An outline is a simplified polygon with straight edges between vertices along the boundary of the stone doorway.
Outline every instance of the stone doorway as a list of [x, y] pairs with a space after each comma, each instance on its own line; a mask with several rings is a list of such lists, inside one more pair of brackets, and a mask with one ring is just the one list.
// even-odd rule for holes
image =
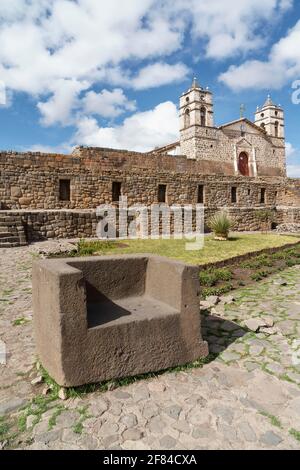
[[239, 156], [238, 163], [238, 169], [240, 173], [244, 176], [249, 176], [249, 161], [248, 156], [246, 152], [241, 152]]

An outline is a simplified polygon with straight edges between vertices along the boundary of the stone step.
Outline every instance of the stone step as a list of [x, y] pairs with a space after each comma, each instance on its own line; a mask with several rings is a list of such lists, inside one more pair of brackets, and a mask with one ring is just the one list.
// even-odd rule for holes
[[19, 237], [14, 236], [10, 236], [8, 237], [0, 238], [0, 242], [3, 243], [7, 243], [5, 242], [12, 243], [18, 243], [19, 245], [20, 241]]
[[1, 227], [0, 229], [0, 239], [9, 237], [11, 236], [11, 232], [7, 231], [1, 231]]
[[20, 244], [16, 242], [12, 243], [8, 242], [0, 242], [0, 248], [11, 248], [20, 246]]
[[21, 226], [20, 221], [3, 221], [1, 222], [0, 220], [0, 227], [15, 226]]
[[21, 217], [17, 215], [11, 214], [0, 214], [0, 248], [7, 248], [27, 245], [26, 237]]
[[13, 215], [9, 216], [5, 215], [0, 215], [0, 221], [4, 221], [17, 220], [21, 220], [21, 217], [19, 216]]

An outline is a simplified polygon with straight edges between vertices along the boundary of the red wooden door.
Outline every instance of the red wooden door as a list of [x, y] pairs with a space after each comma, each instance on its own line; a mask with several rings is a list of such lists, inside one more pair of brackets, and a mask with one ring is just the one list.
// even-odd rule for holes
[[239, 156], [238, 167], [239, 172], [244, 176], [249, 176], [249, 171], [248, 156], [245, 152], [241, 152]]

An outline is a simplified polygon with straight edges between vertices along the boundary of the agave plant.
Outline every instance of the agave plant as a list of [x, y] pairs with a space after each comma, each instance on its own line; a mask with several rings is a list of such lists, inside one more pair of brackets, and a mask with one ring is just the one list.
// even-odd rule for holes
[[226, 213], [224, 212], [221, 212], [217, 213], [211, 217], [208, 223], [209, 228], [214, 232], [215, 238], [215, 239], [220, 240], [226, 240], [228, 239], [228, 235], [232, 224], [230, 219]]

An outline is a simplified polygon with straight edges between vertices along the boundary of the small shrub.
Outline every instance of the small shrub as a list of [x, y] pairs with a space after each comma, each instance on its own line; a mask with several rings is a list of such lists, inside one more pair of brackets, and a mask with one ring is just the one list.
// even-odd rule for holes
[[212, 216], [208, 222], [208, 226], [214, 233], [216, 237], [219, 237], [227, 239], [232, 224], [230, 219], [226, 213], [224, 212], [219, 212]]
[[9, 426], [5, 420], [5, 418], [1, 417], [0, 418], [0, 438], [6, 435], [7, 434], [9, 430]]
[[292, 267], [298, 264], [298, 260], [294, 259], [288, 259], [286, 260], [286, 264], [288, 267]]
[[208, 296], [214, 295], [219, 296], [227, 293], [234, 289], [234, 287], [231, 283], [227, 283], [227, 284], [221, 287], [210, 287], [202, 289], [202, 291], [201, 293], [203, 298], [210, 297]]
[[269, 273], [265, 271], [259, 271], [255, 273], [254, 272], [251, 276], [251, 279], [255, 281], [259, 281], [268, 276]]
[[297, 430], [293, 428], [289, 430], [289, 434], [293, 436], [296, 440], [300, 442], [300, 431]]
[[288, 255], [283, 251], [280, 251], [276, 252], [270, 255], [273, 260], [282, 260], [286, 259]]
[[204, 270], [199, 272], [200, 285], [211, 287], [217, 284], [218, 281], [228, 281], [232, 279], [233, 278], [233, 274], [232, 273], [229, 269], [223, 268], [216, 269], [212, 268], [213, 269]]
[[243, 268], [250, 269], [258, 269], [265, 266], [270, 267], [274, 265], [270, 256], [265, 254], [262, 254], [251, 260], [243, 262], [240, 266]]
[[291, 248], [286, 250], [287, 255], [291, 257], [300, 258], [300, 252], [295, 248]]

